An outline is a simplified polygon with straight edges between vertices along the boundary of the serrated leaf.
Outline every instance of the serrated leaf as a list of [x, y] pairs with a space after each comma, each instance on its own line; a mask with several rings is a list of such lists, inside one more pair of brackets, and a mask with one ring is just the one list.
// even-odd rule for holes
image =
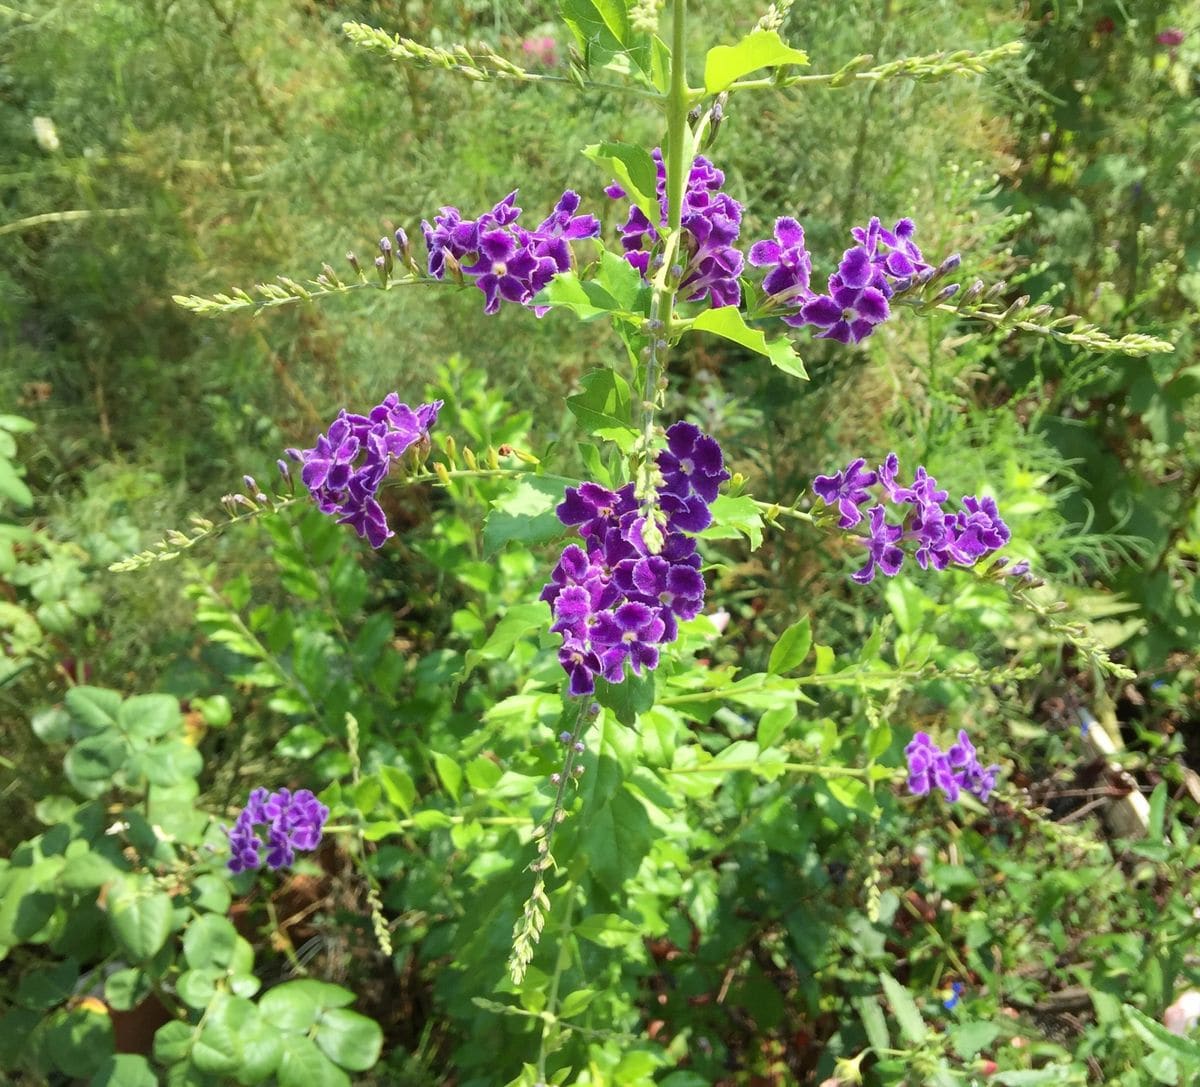
[[802, 664], [808, 653], [812, 643], [810, 618], [806, 616], [785, 630], [771, 651], [768, 667], [768, 673], [779, 674], [790, 671]]
[[877, 999], [871, 995], [857, 999], [856, 1002], [868, 1041], [877, 1054], [883, 1054], [892, 1047], [885, 1017]]
[[160, 737], [180, 727], [182, 721], [178, 702], [173, 696], [162, 694], [136, 695], [122, 703], [118, 709], [116, 721], [117, 727], [127, 734], [140, 739], [152, 739]]
[[918, 1046], [924, 1044], [928, 1033], [926, 1025], [911, 995], [898, 981], [886, 973], [880, 972], [878, 976], [894, 1016], [906, 1041]]
[[447, 792], [456, 803], [459, 798], [463, 775], [463, 770], [456, 760], [445, 754], [434, 752], [432, 758], [438, 776]]
[[616, 372], [607, 368], [588, 372], [581, 380], [584, 392], [565, 398], [568, 408], [587, 432], [603, 439], [614, 441], [623, 452], [628, 452], [638, 435], [632, 423], [631, 393], [628, 383]]
[[555, 514], [556, 507], [563, 501], [566, 487], [574, 482], [558, 476], [536, 476], [531, 474], [519, 479], [510, 491], [494, 501], [485, 521], [483, 531], [484, 558], [491, 558], [511, 543], [515, 542], [526, 548], [558, 539], [567, 531]]
[[807, 53], [788, 46], [775, 30], [754, 30], [732, 46], [715, 46], [708, 51], [705, 62], [705, 88], [708, 94], [720, 93], [742, 76], [762, 68], [775, 68], [786, 65], [808, 65]]
[[65, 696], [65, 703], [73, 718], [89, 732], [99, 732], [115, 726], [121, 703], [121, 697], [116, 691], [88, 686], [78, 686], [68, 690]]
[[802, 361], [789, 340], [785, 336], [768, 342], [763, 332], [747, 326], [739, 309], [735, 306], [726, 306], [704, 311], [693, 320], [691, 330], [706, 331], [736, 343], [768, 358], [773, 365], [787, 373], [802, 380], [809, 380]]

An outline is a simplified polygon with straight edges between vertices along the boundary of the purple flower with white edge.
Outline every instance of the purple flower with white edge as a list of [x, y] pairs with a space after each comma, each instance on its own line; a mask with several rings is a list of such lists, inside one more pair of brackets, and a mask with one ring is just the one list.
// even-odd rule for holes
[[852, 286], [846, 283], [839, 272], [829, 276], [827, 295], [818, 295], [805, 303], [800, 312], [803, 323], [821, 328], [816, 337], [833, 339], [845, 344], [858, 343], [872, 334], [875, 327], [890, 318], [890, 308], [885, 294], [879, 287], [871, 285]]
[[[710, 500], [715, 500], [720, 483], [729, 477], [719, 445], [691, 424], [677, 423], [667, 431], [669, 447], [660, 454], [663, 480], [654, 499], [644, 505], [635, 495], [633, 483], [614, 490], [589, 481], [568, 489], [556, 512], [563, 525], [576, 526], [583, 543], [566, 546], [540, 596], [553, 607], [552, 631], [564, 635], [558, 658], [567, 675], [571, 695], [591, 693], [597, 674], [614, 684], [623, 680], [627, 660], [635, 675], [658, 666], [659, 646], [677, 639], [679, 622], [693, 619], [703, 608], [705, 585], [695, 541], [689, 534], [711, 524]], [[646, 533], [647, 518], [655, 517], [656, 533]], [[657, 537], [652, 547], [646, 540]]]
[[853, 528], [863, 520], [859, 506], [869, 500], [870, 494], [866, 488], [873, 486], [879, 479], [875, 471], [864, 470], [865, 458], [856, 458], [844, 469], [831, 476], [819, 475], [813, 479], [812, 491], [828, 506], [837, 506], [840, 515], [838, 523], [841, 528]]
[[[726, 177], [705, 156], [697, 156], [692, 163], [684, 191], [681, 222], [682, 237], [680, 294], [688, 301], [700, 301], [707, 297], [714, 307], [740, 304], [741, 295], [739, 277], [745, 260], [735, 247], [740, 231], [742, 205], [720, 190]], [[660, 148], [652, 152], [657, 169], [656, 190], [660, 211], [659, 222], [653, 224], [639, 207], [633, 206], [620, 232], [626, 260], [646, 278], [648, 272], [649, 251], [660, 238], [660, 231], [667, 223], [667, 207], [665, 166]], [[613, 199], [625, 198], [626, 192], [615, 183], [604, 190]]]
[[591, 639], [598, 652], [602, 666], [602, 675], [611, 683], [620, 683], [624, 677], [624, 666], [627, 659], [636, 675], [641, 675], [643, 668], [653, 669], [658, 665], [659, 655], [658, 645], [665, 632], [665, 624], [656, 609], [639, 602], [626, 602], [612, 611], [601, 612], [597, 617], [591, 632]]
[[889, 298], [894, 289], [900, 289], [922, 274], [933, 270], [913, 240], [916, 227], [910, 218], [901, 218], [890, 231], [883, 227], [878, 217], [872, 217], [866, 228], [856, 227], [850, 232], [867, 256], [874, 271], [882, 272], [883, 282], [877, 284]]
[[905, 553], [896, 543], [903, 537], [904, 531], [902, 526], [888, 524], [885, 519], [885, 508], [881, 505], [875, 505], [868, 510], [869, 534], [864, 541], [868, 549], [868, 557], [864, 565], [852, 575], [853, 580], [865, 585], [873, 581], [877, 569], [890, 577], [899, 572]]
[[811, 270], [811, 258], [805, 247], [804, 228], [792, 217], [780, 217], [775, 221], [774, 240], [755, 241], [749, 252], [748, 261], [752, 266], [770, 269], [762, 281], [763, 292], [769, 298], [786, 305], [794, 311], [782, 316], [785, 323], [798, 327], [806, 323], [800, 315], [799, 308], [814, 296], [810, 288]]
[[657, 462], [665, 481], [666, 490], [684, 499], [695, 493], [709, 505], [716, 500], [720, 484], [730, 478], [730, 473], [724, 467], [723, 454], [718, 442], [691, 423], [681, 421], [673, 424], [666, 432], [668, 447], [658, 454]]
[[413, 409], [399, 401], [398, 394], [392, 392], [365, 416], [342, 411], [331, 424], [327, 434], [319, 435], [313, 448], [302, 450], [290, 448], [284, 452], [301, 465], [301, 478], [322, 512], [336, 516], [339, 522], [349, 525], [374, 548], [378, 548], [393, 534], [376, 499], [378, 488], [393, 466], [413, 448], [423, 451], [442, 404], [440, 400]]
[[913, 739], [905, 748], [904, 752], [907, 760], [909, 773], [907, 785], [913, 795], [926, 795], [930, 790], [933, 767], [936, 760], [942, 756], [940, 750], [927, 733], [922, 731], [916, 733]]
[[285, 788], [269, 795], [265, 787], [253, 790], [233, 827], [227, 829], [230, 845], [229, 869], [233, 874], [261, 867], [259, 852], [264, 848], [264, 842], [255, 828], [262, 825], [267, 831], [267, 866], [275, 870], [294, 863], [295, 851], [311, 851], [319, 845], [329, 810], [308, 790], [300, 790], [294, 793]]

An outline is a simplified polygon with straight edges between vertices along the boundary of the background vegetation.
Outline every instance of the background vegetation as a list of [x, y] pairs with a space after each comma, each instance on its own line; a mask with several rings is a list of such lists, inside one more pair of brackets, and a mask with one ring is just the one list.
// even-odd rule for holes
[[[376, 555], [315, 513], [295, 513], [229, 532], [183, 559], [116, 576], [105, 567], [273, 469], [282, 447], [307, 446], [341, 406], [445, 397], [444, 429], [477, 448], [509, 442], [582, 472], [562, 397], [623, 348], [601, 325], [507, 311], [484, 320], [475, 292], [398, 291], [211, 323], [170, 302], [289, 274], [302, 279], [449, 203], [478, 212], [517, 186], [530, 218], [572, 186], [613, 233], [619, 216], [579, 148], [604, 137], [656, 145], [658, 117], [632, 97], [553, 86], [483, 85], [396, 66], [351, 48], [339, 27], [354, 18], [436, 45], [479, 40], [521, 63], [565, 75], [570, 45], [551, 3], [468, 0], [111, 0], [26, 4], [0, 4], [0, 801], [0, 950], [0, 1066], [32, 1083], [255, 1082], [253, 1050], [283, 1046], [278, 1082], [481, 1085], [532, 1075], [548, 978], [576, 1001], [548, 1064], [590, 1084], [817, 1084], [869, 1045], [910, 1055], [866, 1059], [866, 1082], [1189, 1083], [1195, 1050], [1152, 1029], [1181, 991], [1197, 986], [1197, 641], [1200, 636], [1200, 365], [1200, 7], [1188, 1], [992, 4], [979, 0], [866, 0], [795, 7], [782, 32], [829, 71], [862, 52], [879, 59], [1022, 40], [1027, 48], [988, 76], [929, 84], [892, 82], [734, 100], [711, 153], [747, 210], [743, 238], [766, 237], [777, 213], [801, 218], [814, 252], [839, 250], [854, 223], [914, 215], [926, 254], [963, 253], [963, 281], [979, 276], [1121, 332], [1155, 333], [1176, 351], [1142, 358], [1087, 353], [1044, 339], [987, 335], [945, 317], [891, 323], [853, 354], [816, 340], [804, 348], [808, 385], [711, 341], [671, 358], [673, 408], [716, 433], [756, 496], [790, 502], [814, 476], [860, 455], [926, 463], [952, 493], [994, 491], [1024, 556], [1136, 678], [1108, 681], [1071, 649], [1070, 639], [966, 574], [853, 587], [848, 549], [803, 531], [711, 543], [726, 630], [691, 635], [710, 665], [762, 670], [780, 634], [810, 614], [818, 669], [860, 661], [889, 677], [873, 689], [822, 687], [789, 727], [802, 748], [848, 762], [864, 749], [893, 766], [914, 728], [971, 734], [1006, 769], [1003, 799], [962, 819], [891, 793], [875, 799], [779, 774], [694, 775], [658, 792], [638, 769], [667, 766], [685, 740], [731, 761], [796, 716], [786, 704], [661, 705], [632, 728], [608, 721], [580, 790], [587, 819], [567, 822], [561, 856], [588, 856], [585, 900], [558, 903], [524, 991], [513, 993], [502, 968], [529, 884], [527, 832], [555, 758], [554, 654], [528, 640], [496, 648], [495, 618], [534, 598], [554, 560], [547, 549], [488, 550], [480, 525], [498, 487], [389, 492], [401, 536]], [[266, 776], [367, 814], [364, 833], [336, 834], [292, 876], [258, 884], [226, 878], [220, 828]], [[760, 10], [702, 1], [691, 24], [696, 52], [749, 30]], [[1106, 816], [1130, 788], [1150, 795], [1148, 832], [1132, 842]], [[1122, 744], [1112, 761], [1086, 745], [1089, 720]], [[194, 1023], [205, 1011], [242, 1048], [224, 1051]], [[264, 1040], [275, 1021], [299, 1024], [282, 1042]], [[455, 688], [468, 653], [484, 650], [478, 669]]]

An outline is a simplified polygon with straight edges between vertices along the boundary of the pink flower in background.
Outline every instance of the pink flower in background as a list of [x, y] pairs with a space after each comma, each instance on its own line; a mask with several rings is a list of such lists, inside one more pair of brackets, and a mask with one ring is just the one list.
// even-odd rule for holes
[[557, 44], [554, 38], [549, 36], [537, 36], [524, 39], [521, 44], [523, 51], [528, 59], [547, 67], [556, 66], [558, 62], [557, 49]]
[[1185, 38], [1184, 30], [1173, 27], [1161, 31], [1156, 37], [1156, 42], [1160, 45], [1168, 47], [1172, 49], [1182, 44]]

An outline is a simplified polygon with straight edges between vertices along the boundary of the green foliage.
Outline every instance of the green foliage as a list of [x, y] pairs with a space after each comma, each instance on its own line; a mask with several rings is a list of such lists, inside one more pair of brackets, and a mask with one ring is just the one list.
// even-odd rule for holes
[[[21, 415], [0, 415], [0, 672], [6, 822], [0, 858], [0, 1071], [34, 1082], [314, 1085], [823, 1083], [1191, 1083], [1200, 1073], [1196, 1040], [1166, 1031], [1162, 1013], [1197, 974], [1196, 711], [1196, 295], [1195, 44], [1185, 8], [1164, 3], [1030, 6], [847, 3], [830, 19], [813, 10], [694, 3], [688, 38], [695, 132], [746, 206], [743, 242], [767, 236], [776, 213], [803, 217], [813, 252], [841, 250], [850, 224], [914, 213], [927, 254], [963, 250], [966, 291], [939, 302], [940, 283], [896, 298], [901, 313], [853, 356], [819, 339], [798, 349], [767, 315], [681, 305], [660, 385], [652, 285], [600, 243], [538, 298], [552, 313], [480, 318], [477, 291], [422, 291], [419, 270], [368, 280], [321, 263], [454, 202], [473, 215], [517, 185], [532, 218], [569, 184], [613, 227], [598, 188], [614, 177], [657, 220], [654, 163], [671, 62], [655, 5], [613, 1], [311, 5], [287, 1], [146, 3], [0, 9], [4, 223], [0, 227], [0, 389]], [[536, 599], [567, 532], [553, 511], [577, 478], [619, 486], [647, 464], [646, 400], [663, 416], [696, 418], [723, 441], [735, 473], [700, 541], [712, 608], [688, 623], [658, 671], [597, 687], [595, 715], [565, 698], [547, 606]], [[926, 464], [953, 493], [994, 492], [1024, 557], [1052, 584], [1013, 590], [997, 571], [917, 571], [862, 589], [845, 578], [860, 560], [810, 507], [812, 475], [891, 450]], [[269, 466], [287, 445], [307, 446], [337, 408], [373, 402], [390, 389], [445, 402], [428, 469], [385, 493], [397, 540], [374, 554], [281, 484], [225, 522], [201, 517], [109, 578], [101, 571]], [[332, 811], [326, 843], [287, 875], [231, 876], [222, 830], [258, 783], [314, 788]], [[904, 794], [902, 748], [917, 728], [946, 739], [966, 727], [1010, 782], [986, 811]], [[1131, 790], [1147, 793], [1144, 837], [1125, 839], [1105, 820]], [[1077, 725], [1088, 707], [1130, 745], [1098, 757]], [[1173, 22], [1190, 28], [1177, 54], [1152, 43]], [[553, 33], [554, 63], [521, 45]], [[154, 1025], [135, 1043], [121, 1033], [137, 1018]]]

